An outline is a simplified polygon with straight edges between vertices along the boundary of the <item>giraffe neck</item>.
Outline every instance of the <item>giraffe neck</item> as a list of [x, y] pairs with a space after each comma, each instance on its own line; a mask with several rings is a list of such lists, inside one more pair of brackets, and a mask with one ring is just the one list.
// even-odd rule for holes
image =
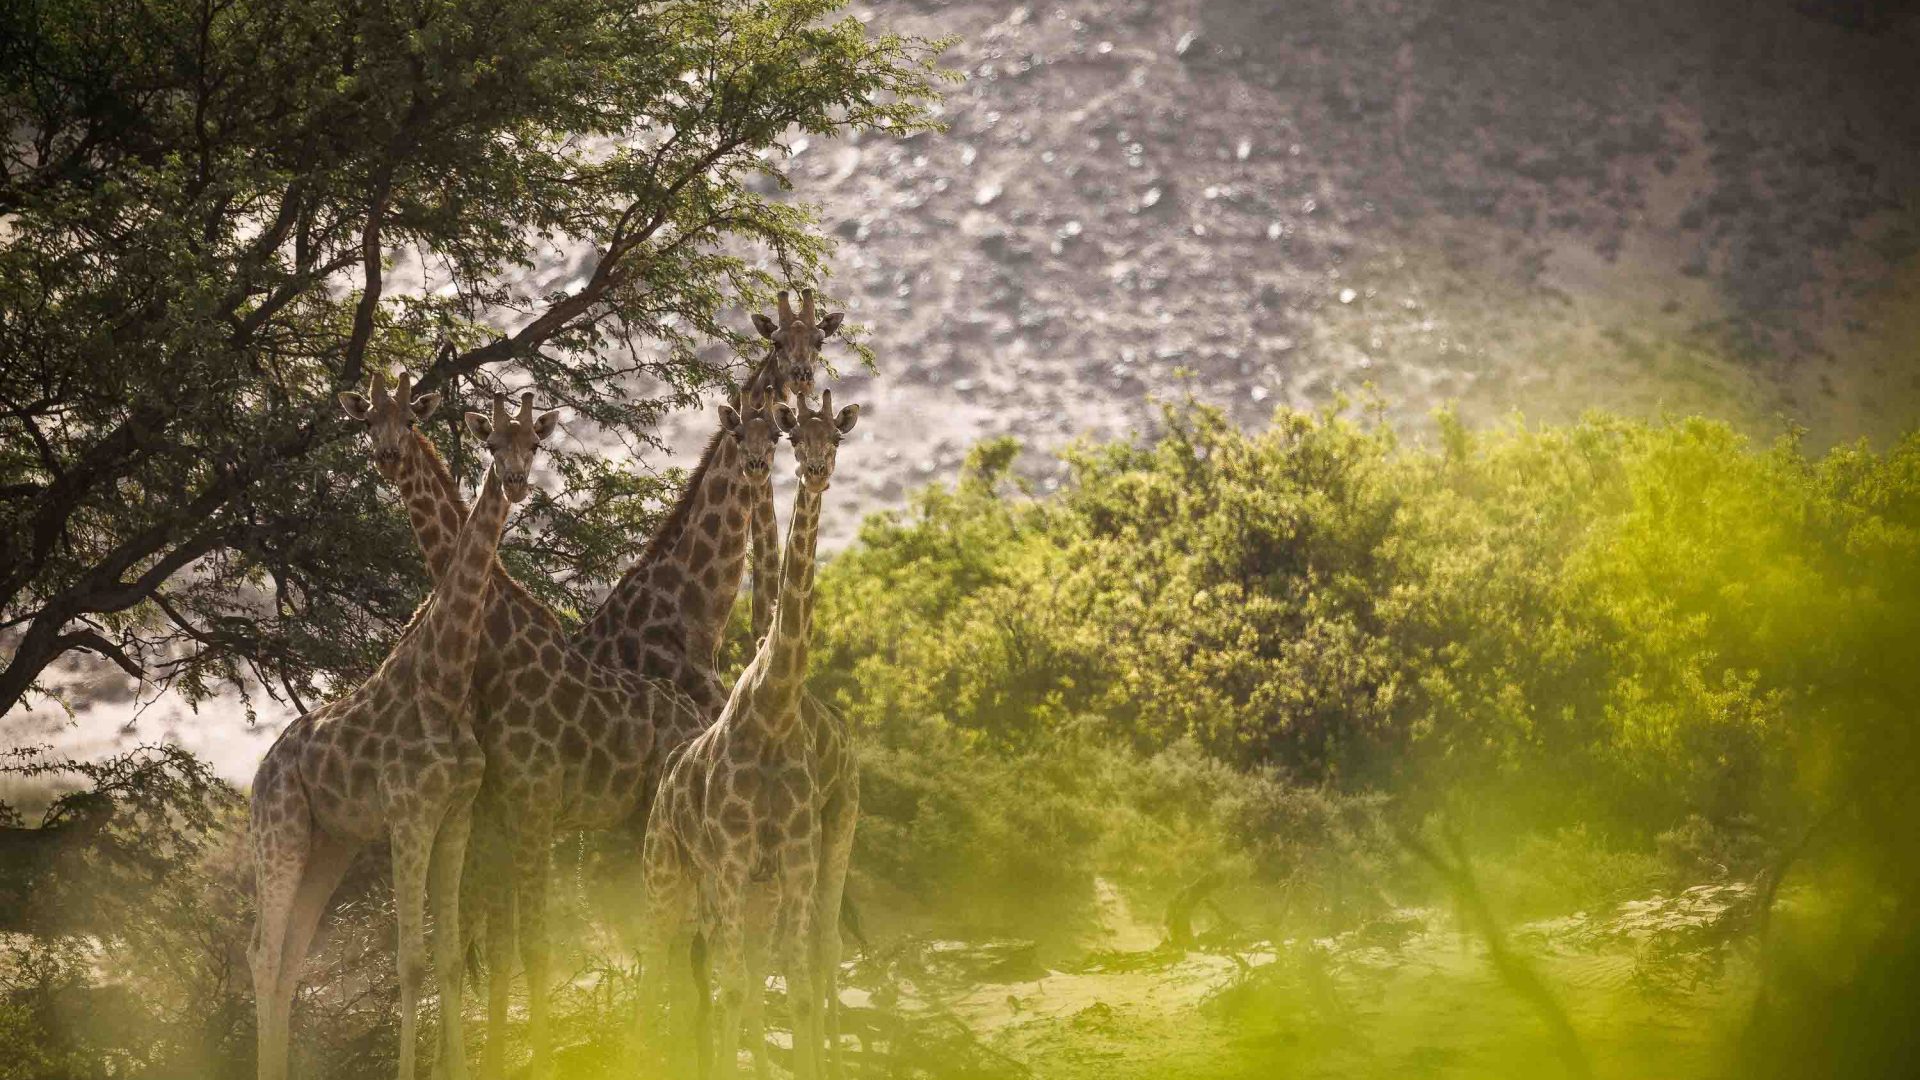
[[453, 476], [429, 439], [415, 430], [402, 456], [402, 470], [396, 485], [405, 502], [411, 525], [433, 580], [442, 582], [453, 559], [456, 541], [467, 513]]
[[[757, 644], [769, 631], [780, 578], [778, 526], [773, 503], [773, 484], [770, 476], [749, 487], [753, 588], [751, 598], [751, 640]], [[770, 408], [774, 402], [786, 399], [778, 367], [778, 350], [771, 345], [742, 388], [741, 402], [751, 408]]]
[[780, 586], [771, 633], [761, 647], [762, 666], [755, 697], [758, 714], [770, 723], [786, 723], [795, 715], [806, 678], [818, 520], [822, 496], [801, 483], [790, 520], [788, 538], [781, 567]]
[[509, 506], [495, 468], [490, 467], [480, 496], [458, 534], [448, 560], [447, 572], [436, 586], [426, 621], [420, 628], [418, 648], [423, 650], [418, 668], [422, 687], [442, 698], [442, 703], [457, 707], [467, 700], [480, 637], [488, 583]]
[[776, 592], [780, 582], [779, 536], [773, 501], [773, 488], [770, 478], [760, 484], [752, 495], [751, 539], [752, 553], [752, 640], [757, 643], [767, 634], [771, 624]]
[[581, 632], [581, 640], [597, 644], [610, 639], [617, 647], [609, 655], [637, 656], [663, 639], [645, 637], [648, 627], [663, 624], [677, 631], [666, 638], [682, 646], [689, 660], [710, 668], [714, 665], [726, 623], [739, 590], [746, 562], [749, 503], [736, 441], [717, 432], [680, 497], [643, 552]]

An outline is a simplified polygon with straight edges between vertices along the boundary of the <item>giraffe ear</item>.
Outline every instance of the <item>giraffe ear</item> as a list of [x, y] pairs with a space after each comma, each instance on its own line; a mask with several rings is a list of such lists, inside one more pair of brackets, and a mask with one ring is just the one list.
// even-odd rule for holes
[[783, 434], [791, 435], [799, 422], [798, 417], [790, 405], [784, 401], [777, 401], [774, 405], [774, 418], [776, 425]]
[[843, 435], [851, 431], [855, 425], [861, 408], [859, 404], [850, 404], [840, 410], [835, 421], [835, 426]]
[[561, 409], [555, 409], [543, 413], [536, 418], [533, 425], [535, 436], [538, 441], [544, 441], [550, 437], [556, 428], [561, 417]]
[[845, 316], [845, 312], [835, 312], [826, 316], [819, 325], [819, 329], [823, 337], [830, 337], [840, 329]]
[[484, 441], [490, 438], [493, 428], [491, 419], [484, 414], [476, 412], [465, 412], [464, 417], [467, 429], [476, 439]]
[[765, 338], [772, 339], [777, 331], [777, 324], [769, 316], [755, 312], [751, 317], [757, 331]]
[[737, 410], [730, 404], [722, 403], [719, 407], [719, 414], [723, 430], [729, 434], [738, 436], [741, 423], [741, 417]]
[[338, 394], [338, 399], [345, 413], [352, 419], [363, 422], [369, 422], [371, 414], [371, 407], [367, 399], [359, 393], [351, 391], [346, 391]]
[[424, 423], [429, 419], [441, 404], [442, 398], [439, 393], [428, 393], [415, 398], [411, 403], [411, 409], [415, 422]]

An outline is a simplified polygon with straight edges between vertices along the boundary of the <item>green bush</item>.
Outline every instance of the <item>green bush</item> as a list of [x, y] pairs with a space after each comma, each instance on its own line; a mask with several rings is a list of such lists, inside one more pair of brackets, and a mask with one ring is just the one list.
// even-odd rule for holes
[[[246, 852], [242, 798], [192, 755], [175, 747], [147, 747], [99, 762], [62, 761], [35, 751], [18, 751], [0, 772], [86, 784], [54, 801], [41, 820], [57, 824], [74, 804], [103, 807], [104, 827], [63, 850], [32, 882], [30, 930], [0, 938], [0, 1076], [57, 1080], [113, 1076], [147, 1078], [239, 1078], [253, 1075], [254, 1011], [246, 953], [252, 926], [252, 868]], [[337, 894], [325, 938], [296, 1008], [296, 1057], [327, 1061], [329, 1076], [391, 1075], [395, 1026], [392, 912], [378, 859], [359, 865]]]
[[[817, 617], [816, 683], [863, 733], [877, 780], [861, 842], [870, 871], [925, 886], [948, 860], [968, 867], [1005, 837], [1092, 849], [1031, 848], [1064, 870], [1091, 859], [1159, 878], [1208, 859], [1261, 858], [1257, 842], [1228, 843], [1216, 803], [1263, 774], [1286, 794], [1388, 795], [1402, 828], [1437, 810], [1498, 849], [1579, 826], [1587, 852], [1638, 853], [1738, 842], [1719, 872], [1750, 872], [1840, 801], [1882, 823], [1899, 821], [1912, 795], [1885, 767], [1885, 751], [1911, 747], [1915, 690], [1901, 649], [1920, 625], [1920, 436], [1879, 453], [1849, 445], [1812, 458], [1792, 433], [1763, 447], [1712, 421], [1638, 422], [1596, 415], [1572, 426], [1470, 432], [1442, 415], [1438, 447], [1405, 446], [1390, 431], [1339, 417], [1282, 411], [1266, 432], [1237, 431], [1217, 411], [1189, 404], [1166, 409], [1163, 434], [1145, 445], [1078, 446], [1066, 453], [1075, 481], [1058, 496], [1039, 500], [1013, 476], [1016, 445], [1004, 439], [978, 447], [955, 488], [923, 491], [908, 511], [870, 519], [858, 545], [825, 568]], [[1031, 792], [1043, 760], [1075, 761], [1081, 742], [1140, 755], [1091, 766], [1054, 792], [1069, 802], [1091, 798], [1094, 829], [1054, 807], [1047, 820], [1074, 824], [1033, 833], [1005, 819], [1051, 805]]]

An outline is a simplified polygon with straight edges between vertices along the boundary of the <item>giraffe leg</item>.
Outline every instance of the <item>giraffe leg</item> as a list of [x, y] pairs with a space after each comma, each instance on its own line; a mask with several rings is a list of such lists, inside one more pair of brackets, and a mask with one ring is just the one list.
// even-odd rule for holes
[[[653, 1050], [671, 1056], [671, 1040], [660, 1037], [665, 1031], [670, 975], [684, 956], [690, 961], [691, 982], [702, 995], [708, 974], [704, 943], [681, 950], [680, 940], [696, 905], [695, 879], [680, 845], [674, 840], [667, 798], [657, 798], [651, 807], [642, 840], [641, 912], [639, 934], [640, 981], [630, 1041], [637, 1055]], [[689, 1028], [682, 1015], [678, 1028]]]
[[827, 808], [822, 818], [823, 834], [821, 875], [817, 884], [820, 901], [814, 913], [815, 937], [818, 947], [815, 964], [825, 1008], [823, 1017], [829, 1066], [833, 1080], [845, 1080], [845, 1063], [842, 1042], [839, 979], [843, 948], [840, 918], [858, 813], [857, 780], [850, 778], [843, 793]]
[[521, 959], [526, 973], [530, 1044], [532, 1052], [532, 1062], [529, 1074], [537, 1080], [546, 1076], [550, 1064], [551, 1046], [547, 1011], [550, 946], [546, 916], [550, 858], [547, 833], [543, 830], [530, 830], [528, 838], [516, 846], [516, 901]]
[[767, 1049], [765, 1016], [766, 978], [772, 939], [768, 931], [772, 920], [767, 890], [756, 889], [750, 901], [746, 933], [744, 937], [745, 995], [743, 1007], [747, 1046], [754, 1060], [756, 1077], [764, 1080], [770, 1075], [770, 1063]]
[[481, 1067], [481, 1080], [499, 1080], [505, 1074], [505, 1052], [516, 936], [512, 862], [510, 858], [487, 861], [489, 881], [485, 884], [488, 991], [487, 1032]]
[[289, 1020], [294, 980], [288, 976], [289, 968], [297, 972], [298, 963], [286, 956], [286, 946], [296, 903], [309, 861], [312, 828], [306, 805], [265, 808], [266, 800], [257, 789], [251, 832], [256, 888], [256, 924], [249, 955], [256, 1005], [259, 1080], [285, 1080], [288, 1068]]
[[470, 799], [463, 799], [449, 810], [434, 841], [431, 866], [432, 898], [435, 924], [434, 965], [439, 992], [441, 1043], [440, 1071], [450, 1080], [464, 1080], [468, 1077], [462, 1008], [464, 955], [460, 919], [461, 881], [471, 824]]
[[816, 957], [812, 915], [816, 902], [813, 872], [817, 866], [810, 844], [799, 845], [806, 849], [802, 865], [794, 868], [792, 882], [783, 895], [779, 937], [787, 985], [787, 999], [791, 1016], [793, 1055], [793, 1073], [798, 1080], [815, 1080], [820, 1074], [821, 1032], [819, 992], [813, 976]]
[[463, 914], [469, 903], [480, 917], [472, 920], [476, 945], [484, 952], [487, 977], [487, 1006], [486, 1033], [480, 1065], [481, 1080], [499, 1080], [505, 1075], [505, 1053], [513, 967], [514, 915], [512, 887], [512, 850], [498, 815], [484, 804], [475, 805], [465, 870], [462, 878]]
[[493, 875], [491, 860], [495, 859], [493, 838], [498, 832], [492, 820], [479, 803], [472, 808], [472, 822], [461, 879], [461, 926], [463, 977], [471, 973], [472, 969], [466, 962], [476, 954], [485, 955], [489, 903], [488, 888]]
[[297, 991], [304, 962], [310, 951], [332, 895], [350, 867], [359, 845], [315, 833], [312, 839], [306, 866], [289, 919], [282, 957], [280, 998], [291, 1003]]
[[398, 968], [400, 996], [399, 1080], [414, 1080], [416, 1067], [418, 998], [424, 980], [427, 957], [424, 930], [424, 912], [433, 839], [429, 828], [420, 820], [394, 823], [391, 832], [391, 850], [398, 931]]
[[744, 953], [746, 870], [743, 864], [725, 866], [713, 886], [712, 915], [704, 928], [713, 971], [715, 992], [702, 1004], [709, 1022], [702, 1026], [703, 1059], [712, 1062], [702, 1074], [720, 1078], [737, 1077], [741, 1008], [746, 988]]
[[[673, 938], [668, 962], [664, 966], [667, 983], [668, 1055], [669, 1071], [676, 1075], [704, 1075], [710, 1069], [705, 1057], [707, 1028], [711, 1021], [711, 1003], [713, 972], [705, 934], [694, 927], [683, 924]], [[671, 979], [683, 956], [686, 961], [683, 979]]]

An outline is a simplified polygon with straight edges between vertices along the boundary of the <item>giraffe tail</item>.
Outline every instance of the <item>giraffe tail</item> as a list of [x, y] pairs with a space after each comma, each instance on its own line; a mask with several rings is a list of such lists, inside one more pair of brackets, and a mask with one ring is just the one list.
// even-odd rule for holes
[[696, 930], [690, 944], [689, 955], [691, 971], [696, 991], [700, 996], [699, 1000], [706, 1001], [710, 991], [707, 942], [704, 933]]
[[869, 943], [864, 933], [858, 910], [850, 893], [843, 893], [841, 907], [839, 914], [839, 922], [842, 932], [864, 952], [869, 950]]

